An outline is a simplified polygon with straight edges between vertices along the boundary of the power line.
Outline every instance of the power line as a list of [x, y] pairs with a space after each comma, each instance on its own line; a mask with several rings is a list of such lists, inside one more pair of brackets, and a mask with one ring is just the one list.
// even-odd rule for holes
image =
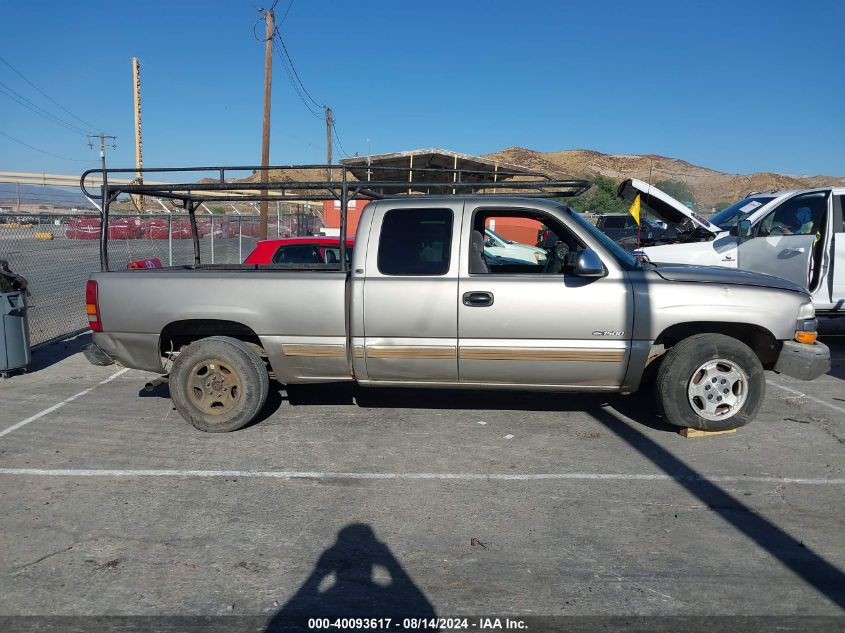
[[21, 145], [38, 152], [47, 155], [64, 160], [75, 162], [91, 163], [91, 160], [78, 159], [70, 158], [52, 153], [31, 145], [9, 135], [4, 132], [0, 131], [0, 135], [1, 135]]
[[290, 1], [284, 14], [278, 26], [279, 26], [283, 25], [289, 14], [294, 0], [290, 0]]
[[[306, 98], [300, 83], [296, 81], [293, 74], [293, 70], [289, 65], [287, 58], [282, 53], [274, 37], [273, 45], [282, 63], [283, 67], [295, 92], [307, 109], [315, 118], [322, 119], [322, 114], [313, 108]], [[324, 107], [317, 105], [322, 110]]]
[[78, 117], [47, 94], [8, 62], [8, 61], [1, 57], [0, 60], [43, 96], [72, 117], [84, 125], [89, 129], [96, 129], [97, 127], [90, 124]]
[[85, 135], [86, 131], [78, 126], [54, 115], [31, 101], [4, 83], [0, 82], [0, 93], [6, 96], [25, 108], [54, 123], [76, 133]]
[[[296, 68], [282, 37], [279, 27], [288, 16], [294, 0], [290, 0], [287, 10], [279, 25], [275, 25], [272, 41], [273, 48], [282, 62], [282, 65], [295, 92], [311, 115], [318, 119], [322, 119], [327, 108], [326, 104], [315, 99], [307, 89]], [[339, 138], [334, 117], [330, 121], [332, 137], [343, 155], [349, 157]], [[274, 8], [279, 0], [274, 1]], [[253, 27], [254, 36], [258, 39]]]
[[345, 150], [340, 140], [335, 124], [335, 121], [333, 117], [331, 126], [333, 131], [334, 138], [341, 152], [345, 157], [349, 158], [350, 156]]
[[316, 107], [320, 109], [325, 109], [326, 105], [315, 100], [307, 90], [297, 72], [281, 35], [277, 27], [275, 30], [275, 34], [293, 73], [299, 85], [305, 94]]

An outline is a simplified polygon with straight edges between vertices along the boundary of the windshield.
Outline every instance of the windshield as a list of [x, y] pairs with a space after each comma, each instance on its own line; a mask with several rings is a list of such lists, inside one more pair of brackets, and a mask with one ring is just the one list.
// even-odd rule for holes
[[774, 199], [774, 196], [756, 196], [741, 200], [726, 208], [710, 218], [710, 222], [715, 225], [724, 230], [728, 230], [742, 220], [747, 218], [759, 208]]
[[639, 268], [639, 263], [633, 255], [621, 247], [610, 238], [591, 224], [579, 213], [567, 207], [570, 215], [576, 221], [597, 240], [601, 242], [603, 246], [615, 256], [617, 260], [627, 268]]

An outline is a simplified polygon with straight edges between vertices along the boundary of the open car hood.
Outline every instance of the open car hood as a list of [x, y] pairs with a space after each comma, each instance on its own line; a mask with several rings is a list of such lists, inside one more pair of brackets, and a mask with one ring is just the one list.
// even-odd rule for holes
[[628, 179], [621, 183], [617, 191], [617, 195], [632, 204], [637, 194], [641, 194], [640, 204], [641, 210], [665, 222], [670, 226], [678, 226], [690, 221], [696, 227], [715, 235], [719, 233], [721, 229], [656, 187], [638, 179]]

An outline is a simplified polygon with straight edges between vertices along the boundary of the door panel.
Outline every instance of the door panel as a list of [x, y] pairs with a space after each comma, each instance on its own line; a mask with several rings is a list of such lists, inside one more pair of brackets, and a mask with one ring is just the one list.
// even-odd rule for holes
[[493, 295], [493, 304], [488, 306], [458, 305], [460, 382], [484, 382], [534, 385], [617, 386], [621, 384], [627, 364], [632, 310], [627, 280], [618, 278], [564, 280], [561, 276], [542, 278], [538, 275], [502, 278], [497, 275], [475, 275], [461, 278], [459, 293], [487, 292]]
[[824, 233], [829, 225], [830, 191], [818, 190], [794, 195], [784, 200], [754, 224], [755, 236], [740, 242], [738, 249], [738, 268], [772, 275], [792, 281], [806, 288], [810, 288], [812, 275], [811, 265], [817, 267], [823, 262], [815, 261], [814, 254], [821, 256], [820, 247], [814, 248], [818, 242], [824, 243]]
[[810, 266], [815, 239], [815, 235], [772, 235], [765, 237], [756, 237], [741, 242], [738, 247], [738, 263], [740, 269], [772, 275], [792, 281], [806, 288], [809, 284]]
[[[457, 382], [457, 277], [459, 240], [453, 238], [454, 232], [460, 229], [462, 204], [456, 201], [445, 203], [441, 209], [414, 210], [412, 200], [379, 205], [373, 219], [373, 226], [379, 229], [369, 236], [363, 294], [364, 339], [362, 348], [368, 379], [374, 381]], [[448, 236], [442, 221], [445, 211], [449, 217]]]
[[[461, 243], [468, 246], [461, 255], [461, 271], [458, 290], [459, 297], [478, 297], [477, 302], [462, 300], [458, 302], [459, 374], [461, 383], [484, 383], [610, 389], [621, 385], [627, 366], [633, 317], [632, 298], [627, 274], [614, 261], [605, 263], [609, 275], [598, 279], [586, 279], [560, 272], [496, 272], [497, 266], [488, 267], [491, 272], [469, 274], [472, 227], [482, 221], [488, 212], [508, 216], [507, 210], [486, 211], [482, 209], [476, 213], [466, 212]], [[522, 209], [522, 213], [528, 214], [556, 232], [574, 235], [563, 212]], [[481, 301], [487, 295], [491, 301]]]

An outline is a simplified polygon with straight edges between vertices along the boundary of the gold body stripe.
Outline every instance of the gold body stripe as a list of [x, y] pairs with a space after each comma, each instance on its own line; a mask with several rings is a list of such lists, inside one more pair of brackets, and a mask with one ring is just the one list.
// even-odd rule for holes
[[369, 358], [416, 359], [454, 359], [456, 356], [456, 348], [452, 346], [367, 346], [367, 355]]
[[[459, 356], [461, 360], [575, 361], [610, 362], [622, 362], [625, 357], [625, 350], [606, 350], [571, 348], [552, 349], [548, 348], [513, 347], [460, 347]], [[456, 358], [456, 348], [451, 346], [366, 346], [366, 356], [375, 359], [414, 359], [447, 360]], [[341, 358], [346, 354], [344, 345], [336, 344], [283, 344], [283, 351], [286, 356]], [[356, 345], [353, 349], [354, 358], [364, 358], [364, 346]]]
[[606, 362], [619, 362], [625, 359], [625, 350], [566, 349], [543, 349], [523, 347], [460, 347], [460, 360], [512, 360], [535, 361], [583, 361]]
[[345, 345], [337, 344], [283, 344], [283, 351], [286, 356], [333, 357], [346, 357]]

